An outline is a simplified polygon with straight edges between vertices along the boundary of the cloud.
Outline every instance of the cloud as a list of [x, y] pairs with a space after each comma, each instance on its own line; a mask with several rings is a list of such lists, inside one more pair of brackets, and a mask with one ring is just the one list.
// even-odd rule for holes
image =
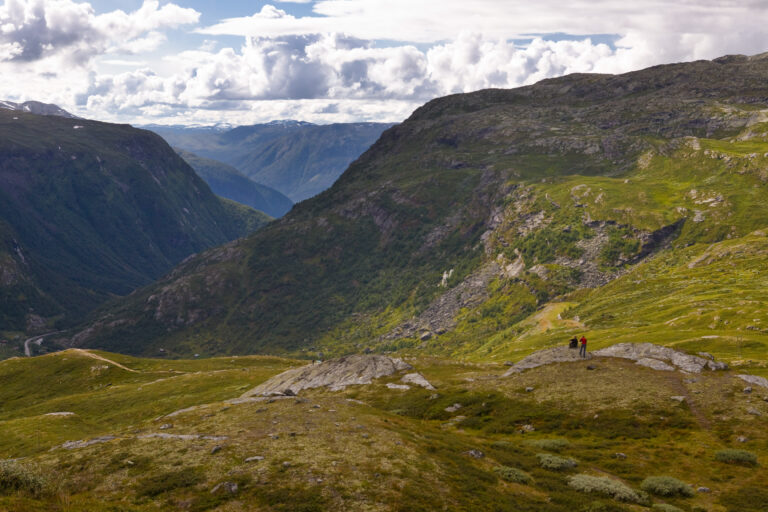
[[314, 4], [312, 16], [295, 17], [269, 4], [253, 16], [227, 19], [197, 31], [212, 35], [234, 35], [268, 37], [337, 32], [365, 39], [401, 41], [430, 44], [454, 40], [458, 34], [468, 29], [492, 39], [508, 40], [527, 37], [531, 34], [567, 34], [587, 36], [595, 34], [617, 34], [624, 37], [622, 44], [643, 45], [645, 54], [627, 55], [625, 62], [641, 62], [645, 64], [715, 57], [729, 52], [758, 53], [768, 47], [768, 32], [763, 29], [768, 21], [768, 5], [760, 0], [737, 2], [714, 0], [584, 0], [565, 2], [561, 0], [510, 0], [503, 2], [496, 0], [451, 1], [447, 0], [322, 0]]
[[[402, 120], [416, 107], [437, 96], [492, 87], [510, 88], [573, 72], [619, 73], [667, 62], [716, 57], [728, 53], [758, 53], [768, 48], [767, 7], [763, 1], [724, 2], [720, 0], [638, 0], [632, 3], [615, 0], [540, 0], [536, 2], [485, 0], [462, 2], [451, 0], [324, 0], [314, 3], [312, 16], [293, 16], [287, 4], [265, 5], [252, 16], [229, 19], [196, 31], [209, 35], [178, 54], [159, 56], [168, 29], [197, 23], [200, 13], [168, 3], [146, 0], [138, 10], [128, 13], [120, 11], [96, 15], [91, 5], [70, 0], [7, 0], [0, 8], [0, 92], [10, 100], [35, 99], [58, 103], [84, 116], [123, 121], [250, 123], [290, 117], [324, 123], [357, 120]], [[244, 43], [236, 47], [227, 47], [220, 35], [240, 35]], [[124, 56], [136, 56], [132, 66]], [[612, 33], [611, 38], [589, 36]]]
[[50, 57], [58, 57], [71, 64], [83, 65], [96, 55], [107, 53], [144, 53], [155, 49], [166, 39], [160, 30], [198, 22], [200, 14], [196, 10], [179, 7], [172, 3], [160, 6], [158, 0], [145, 0], [139, 9], [129, 14], [119, 10], [97, 16], [89, 3], [76, 3], [70, 0], [7, 0], [0, 8], [0, 61], [33, 62]]

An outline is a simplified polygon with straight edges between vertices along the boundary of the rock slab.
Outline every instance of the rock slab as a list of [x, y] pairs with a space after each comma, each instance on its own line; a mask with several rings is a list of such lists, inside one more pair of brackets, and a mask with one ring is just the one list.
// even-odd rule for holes
[[305, 389], [326, 387], [333, 391], [343, 390], [346, 386], [371, 384], [373, 379], [389, 376], [401, 371], [412, 369], [412, 366], [400, 359], [381, 355], [351, 355], [340, 358], [288, 370], [272, 378], [243, 394], [242, 397], [296, 394]]
[[763, 387], [768, 389], [768, 379], [759, 376], [743, 374], [740, 374], [735, 376], [750, 384]]
[[429, 390], [435, 390], [435, 388], [424, 376], [419, 373], [413, 372], [415, 373], [409, 373], [405, 375], [401, 378], [401, 382], [409, 384], [417, 385]]
[[616, 357], [639, 361], [646, 359], [669, 362], [680, 370], [691, 373], [701, 373], [704, 369], [715, 370], [725, 370], [729, 367], [725, 363], [719, 362], [703, 357], [690, 355], [670, 348], [650, 343], [620, 343], [594, 352], [594, 356], [607, 357]]
[[[503, 374], [504, 377], [529, 369], [553, 363], [581, 361], [585, 359], [579, 356], [578, 350], [569, 348], [565, 346], [561, 346], [539, 351], [528, 356], [515, 364]], [[588, 351], [586, 359], [591, 359], [591, 355]]]

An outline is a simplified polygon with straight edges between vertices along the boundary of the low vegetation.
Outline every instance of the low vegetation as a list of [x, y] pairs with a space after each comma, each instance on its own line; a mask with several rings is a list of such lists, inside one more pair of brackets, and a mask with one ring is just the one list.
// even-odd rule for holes
[[600, 477], [584, 474], [580, 474], [568, 477], [568, 485], [573, 488], [581, 492], [599, 494], [610, 497], [619, 501], [634, 503], [647, 503], [647, 497], [642, 494], [632, 489], [622, 482], [612, 478], [606, 477]]
[[653, 495], [668, 497], [689, 497], [694, 495], [693, 489], [687, 484], [675, 478], [667, 476], [652, 476], [645, 478], [641, 484], [641, 489]]
[[52, 487], [52, 481], [50, 477], [42, 472], [39, 467], [21, 462], [12, 460], [0, 460], [0, 494], [13, 493], [18, 493], [27, 494], [33, 497], [39, 497], [51, 491]]
[[517, 468], [506, 466], [500, 466], [494, 469], [501, 479], [509, 482], [523, 484], [530, 484], [532, 481], [532, 477], [524, 471]]
[[[646, 475], [662, 475], [669, 467], [670, 452], [677, 458], [675, 478], [709, 487], [712, 492], [659, 497], [688, 512], [722, 502], [726, 511], [761, 512], [766, 467], [713, 464], [712, 451], [729, 447], [717, 432], [727, 429], [750, 438], [755, 456], [764, 456], [765, 430], [743, 410], [750, 395], [732, 392], [735, 379], [727, 372], [702, 374], [692, 383], [684, 374], [656, 374], [631, 362], [600, 360], [595, 371], [580, 363], [542, 367], [499, 379], [500, 365], [418, 357], [408, 361], [438, 389], [392, 390], [384, 384], [399, 381], [397, 377], [333, 392], [323, 389], [301, 392], [299, 397], [240, 402], [234, 398], [297, 362], [278, 358], [244, 357], [186, 360], [141, 359], [113, 353], [67, 351], [44, 356], [0, 362], [0, 428], [0, 459], [24, 457], [11, 463], [13, 477], [0, 493], [0, 510], [36, 511], [127, 510], [134, 512], [180, 508], [197, 511], [236, 508], [274, 510], [419, 510], [571, 512], [575, 510], [627, 511], [629, 507], [651, 505], [639, 489]], [[682, 386], [689, 390], [690, 408], [669, 401]], [[576, 460], [586, 474], [573, 474]]]
[[745, 450], [735, 449], [727, 449], [723, 450], [720, 450], [715, 453], [715, 460], [726, 463], [747, 466], [756, 466], [758, 462], [757, 456], [753, 453]]
[[543, 453], [537, 454], [537, 458], [541, 467], [545, 469], [558, 471], [575, 468], [578, 464], [578, 463], [575, 459], [562, 457], [550, 454]]

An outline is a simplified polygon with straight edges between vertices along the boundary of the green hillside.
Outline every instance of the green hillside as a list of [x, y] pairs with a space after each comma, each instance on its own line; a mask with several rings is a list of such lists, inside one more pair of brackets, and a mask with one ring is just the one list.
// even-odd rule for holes
[[221, 202], [158, 135], [128, 126], [0, 110], [0, 293], [0, 330], [53, 330], [56, 326], [71, 323], [112, 295], [123, 295], [157, 278], [191, 254], [242, 236], [267, 222], [267, 215]]
[[[206, 252], [178, 267], [170, 277], [137, 293], [95, 318], [77, 343], [137, 354], [154, 354], [160, 345], [182, 354], [347, 352], [401, 350], [485, 359], [518, 358], [537, 347], [564, 342], [575, 330], [587, 332], [598, 343], [647, 340], [707, 348], [731, 362], [748, 357], [758, 366], [766, 361], [760, 276], [755, 273], [765, 260], [758, 230], [768, 227], [768, 192], [765, 165], [768, 153], [768, 58], [735, 56], [715, 60], [662, 66], [623, 75], [572, 75], [513, 90], [489, 90], [437, 99], [418, 109], [407, 121], [390, 129], [344, 173], [331, 189], [294, 207], [283, 219], [227, 249]], [[729, 257], [706, 264], [708, 251], [729, 251], [728, 247], [750, 247], [750, 254], [735, 248]]]
[[153, 126], [147, 127], [161, 135], [172, 145], [205, 157], [229, 164], [256, 182], [277, 190], [296, 203], [314, 196], [330, 187], [348, 166], [352, 162], [374, 143], [384, 130], [393, 125], [385, 123], [342, 123], [323, 125], [293, 121], [276, 121], [271, 123], [237, 127], [226, 131], [202, 128], [184, 128]]
[[198, 156], [188, 151], [177, 149], [177, 152], [211, 188], [214, 193], [220, 196], [235, 201], [263, 212], [273, 217], [280, 217], [289, 211], [293, 205], [292, 201], [279, 192], [269, 187], [261, 185], [246, 177], [233, 167], [218, 161]]
[[745, 394], [744, 383], [728, 372], [707, 372], [693, 376], [680, 372], [661, 372], [614, 358], [548, 365], [505, 378], [499, 376], [507, 367], [430, 358], [408, 360], [437, 390], [389, 388], [400, 383], [397, 374], [340, 391], [304, 390], [299, 396], [238, 399], [245, 391], [299, 362], [280, 358], [251, 356], [188, 360], [140, 359], [97, 351], [69, 350], [46, 356], [0, 361], [0, 511], [82, 511], [221, 510], [300, 511], [351, 510], [388, 511], [464, 511], [763, 512], [768, 495], [766, 491], [768, 449], [764, 417], [768, 409], [758, 390]]

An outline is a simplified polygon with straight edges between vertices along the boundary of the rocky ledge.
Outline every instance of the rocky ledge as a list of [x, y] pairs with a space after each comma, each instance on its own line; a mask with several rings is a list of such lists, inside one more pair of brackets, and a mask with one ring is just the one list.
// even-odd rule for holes
[[[687, 354], [683, 352], [666, 347], [649, 343], [620, 343], [587, 354], [587, 360], [596, 357], [613, 357], [634, 360], [639, 365], [649, 367], [656, 370], [669, 371], [679, 370], [691, 373], [701, 373], [704, 369], [715, 370], [725, 370], [729, 368], [726, 363], [715, 361], [710, 354], [701, 353], [697, 356]], [[579, 361], [584, 359], [579, 357], [577, 349], [570, 349], [564, 346], [560, 346], [533, 353], [512, 366], [503, 376], [507, 376], [529, 369], [553, 363]]]
[[333, 391], [341, 390], [350, 385], [370, 384], [373, 379], [389, 376], [401, 371], [412, 369], [412, 366], [400, 359], [379, 355], [352, 355], [288, 370], [270, 379], [245, 393], [243, 397], [282, 395], [297, 395], [301, 390], [315, 388], [326, 387]]
[[[578, 349], [572, 349], [565, 346], [559, 346], [552, 348], [538, 351], [528, 356], [512, 366], [503, 376], [508, 376], [529, 369], [549, 364], [563, 362], [572, 362], [586, 360], [580, 357]], [[591, 359], [592, 355], [587, 352], [587, 359]]]
[[594, 352], [593, 355], [601, 357], [616, 357], [634, 360], [638, 364], [656, 369], [670, 371], [676, 369], [691, 373], [701, 373], [704, 369], [715, 370], [728, 370], [728, 365], [722, 362], [715, 361], [711, 355], [701, 352], [699, 356], [690, 355], [680, 351], [650, 343], [620, 343]]

